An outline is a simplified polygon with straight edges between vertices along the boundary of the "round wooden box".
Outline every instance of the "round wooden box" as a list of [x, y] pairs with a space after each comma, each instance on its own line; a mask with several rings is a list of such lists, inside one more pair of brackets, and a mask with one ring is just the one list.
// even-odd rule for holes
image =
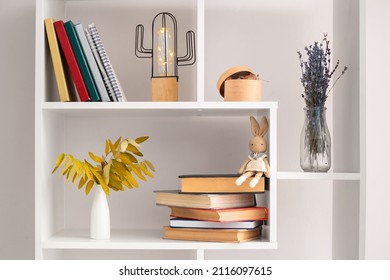
[[225, 101], [261, 101], [262, 95], [262, 85], [261, 80], [247, 79], [239, 78], [241, 77], [245, 77], [249, 75], [256, 76], [251, 69], [245, 66], [236, 66], [225, 71], [220, 77], [217, 83], [217, 87], [221, 95]]

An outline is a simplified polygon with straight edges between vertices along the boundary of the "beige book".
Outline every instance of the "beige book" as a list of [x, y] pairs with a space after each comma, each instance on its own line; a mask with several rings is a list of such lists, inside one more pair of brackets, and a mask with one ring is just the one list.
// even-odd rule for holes
[[252, 229], [212, 229], [178, 228], [173, 228], [166, 226], [164, 229], [164, 238], [167, 239], [183, 240], [196, 241], [219, 242], [231, 242], [236, 243], [259, 239], [261, 235], [261, 231], [260, 228]]
[[177, 190], [173, 190], [171, 191], [155, 191], [156, 199], [156, 203], [159, 205], [172, 206], [192, 208], [215, 209], [233, 208], [246, 207], [250, 207], [256, 205], [255, 199], [255, 195], [250, 193], [228, 194], [195, 194], [181, 193]]

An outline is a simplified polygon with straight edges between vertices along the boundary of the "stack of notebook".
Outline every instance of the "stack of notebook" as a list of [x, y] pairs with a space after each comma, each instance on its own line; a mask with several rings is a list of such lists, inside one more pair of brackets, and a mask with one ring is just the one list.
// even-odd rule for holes
[[[83, 28], [81, 23], [74, 24], [71, 20], [64, 23], [62, 20], [55, 21], [50, 17], [45, 20], [45, 27], [53, 64], [59, 95], [61, 101], [116, 101], [121, 102], [126, 100], [125, 96], [113, 68], [96, 27], [94, 24], [89, 24], [87, 28]], [[78, 94], [73, 94], [73, 83]], [[70, 72], [70, 77], [66, 74]]]

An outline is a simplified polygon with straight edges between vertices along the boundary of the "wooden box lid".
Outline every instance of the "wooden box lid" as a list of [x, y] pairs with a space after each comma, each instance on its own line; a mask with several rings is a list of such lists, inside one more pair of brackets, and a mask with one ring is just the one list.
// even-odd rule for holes
[[250, 74], [254, 74], [251, 69], [245, 66], [236, 66], [227, 70], [222, 74], [218, 80], [217, 85], [218, 90], [220, 93], [222, 97], [224, 97], [225, 91], [225, 81], [228, 79], [236, 79], [240, 76], [246, 76]]

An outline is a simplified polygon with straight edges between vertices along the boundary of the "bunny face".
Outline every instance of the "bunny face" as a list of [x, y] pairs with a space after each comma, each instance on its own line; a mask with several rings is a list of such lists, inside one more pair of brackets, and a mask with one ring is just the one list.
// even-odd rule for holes
[[253, 136], [251, 139], [249, 143], [249, 149], [253, 152], [265, 152], [267, 149], [267, 143], [264, 137], [266, 134], [268, 130], [268, 123], [267, 119], [264, 115], [261, 120], [261, 124], [260, 126], [256, 119], [252, 116], [250, 118], [251, 126], [251, 128]]
[[255, 136], [251, 138], [249, 142], [249, 148], [251, 152], [256, 153], [261, 153], [266, 151], [267, 149], [267, 143], [263, 137], [259, 136]]

